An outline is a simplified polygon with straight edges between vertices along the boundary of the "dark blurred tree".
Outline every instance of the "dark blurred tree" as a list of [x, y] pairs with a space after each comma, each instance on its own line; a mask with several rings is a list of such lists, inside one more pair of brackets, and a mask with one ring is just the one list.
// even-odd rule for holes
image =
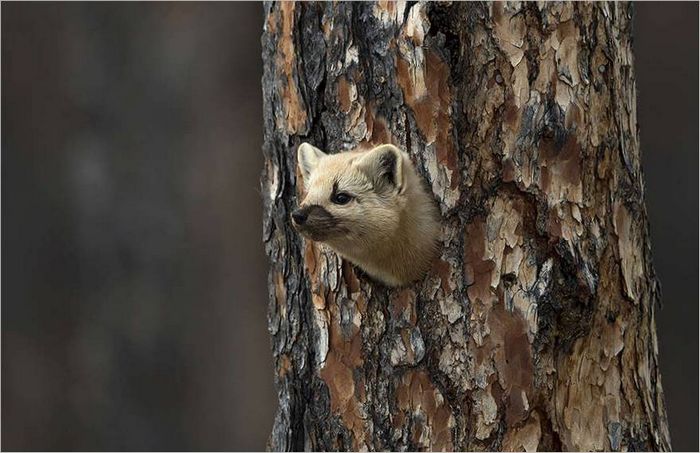
[[[279, 408], [268, 446], [275, 450], [442, 450], [669, 450], [670, 444], [658, 364], [655, 316], [660, 294], [651, 259], [638, 138], [631, 32], [632, 7], [624, 3], [483, 4], [479, 3], [282, 3], [267, 3], [263, 40], [265, 129], [264, 238], [271, 261], [269, 322], [276, 368]], [[298, 237], [287, 219], [298, 200], [295, 149], [304, 140], [333, 153], [367, 143], [393, 142], [407, 150], [438, 198], [444, 219], [443, 253], [426, 279], [408, 288], [390, 290], [367, 279], [329, 250]]]

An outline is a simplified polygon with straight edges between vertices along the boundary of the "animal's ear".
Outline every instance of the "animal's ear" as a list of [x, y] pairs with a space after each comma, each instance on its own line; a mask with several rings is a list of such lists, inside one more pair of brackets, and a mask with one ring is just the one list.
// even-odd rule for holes
[[298, 148], [297, 156], [298, 158], [298, 165], [305, 181], [308, 181], [309, 176], [317, 165], [319, 160], [326, 155], [319, 149], [307, 143], [302, 143]]
[[403, 167], [403, 153], [395, 146], [391, 144], [383, 144], [369, 151], [358, 160], [358, 167], [363, 171], [371, 178], [377, 189], [389, 187], [396, 190], [400, 193], [405, 189], [405, 183]]

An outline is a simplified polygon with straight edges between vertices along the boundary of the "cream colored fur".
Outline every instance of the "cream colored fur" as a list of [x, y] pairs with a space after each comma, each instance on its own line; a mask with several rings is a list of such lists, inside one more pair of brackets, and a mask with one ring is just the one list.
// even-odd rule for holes
[[[338, 230], [322, 240], [340, 255], [361, 268], [370, 276], [390, 286], [403, 286], [424, 276], [437, 254], [440, 231], [440, 214], [434, 199], [415, 170], [408, 155], [392, 145], [381, 145], [369, 151], [355, 151], [328, 155], [305, 142], [298, 148], [298, 162], [304, 180], [307, 194], [300, 206], [320, 205], [338, 221]], [[340, 191], [352, 194], [354, 198], [345, 205], [337, 205], [330, 200], [335, 186]], [[384, 179], [382, 172], [390, 161], [395, 161], [391, 179]], [[395, 159], [390, 156], [385, 153], [394, 153]]]

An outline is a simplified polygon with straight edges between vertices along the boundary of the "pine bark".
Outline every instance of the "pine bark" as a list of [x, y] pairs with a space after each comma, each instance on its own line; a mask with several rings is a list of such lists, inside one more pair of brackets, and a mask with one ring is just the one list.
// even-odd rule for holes
[[[460, 3], [366, 2], [267, 3], [262, 45], [265, 136], [262, 184], [265, 246], [271, 262], [269, 277], [269, 319], [279, 404], [268, 447], [273, 450], [669, 450], [670, 442], [659, 370], [655, 315], [661, 296], [652, 264], [640, 158], [632, 45], [632, 5], [624, 3]], [[407, 151], [432, 188], [443, 217], [442, 253], [425, 279], [407, 288], [391, 289], [373, 282], [326, 247], [303, 239], [291, 228], [289, 217], [303, 189], [296, 168], [296, 147], [305, 140], [328, 152], [343, 152], [364, 144], [394, 143]]]

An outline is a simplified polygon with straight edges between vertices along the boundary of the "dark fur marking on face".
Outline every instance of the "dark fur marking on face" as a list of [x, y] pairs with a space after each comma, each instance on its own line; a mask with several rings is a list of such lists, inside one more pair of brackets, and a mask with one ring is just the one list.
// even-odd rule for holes
[[341, 225], [338, 219], [326, 210], [323, 206], [317, 205], [310, 205], [300, 209], [308, 216], [303, 225], [295, 225], [298, 231], [313, 240], [323, 240], [335, 234], [343, 234], [349, 231]]
[[338, 181], [339, 180], [335, 179], [333, 185], [332, 191], [330, 196], [330, 200], [334, 200], [333, 199], [338, 192]]
[[339, 183], [337, 179], [335, 180], [334, 181], [332, 191], [329, 199], [332, 203], [336, 195], [340, 192], [344, 193], [348, 195], [353, 199], [359, 203], [360, 202], [359, 198], [356, 194], [348, 192], [349, 191], [339, 191], [338, 186]]

